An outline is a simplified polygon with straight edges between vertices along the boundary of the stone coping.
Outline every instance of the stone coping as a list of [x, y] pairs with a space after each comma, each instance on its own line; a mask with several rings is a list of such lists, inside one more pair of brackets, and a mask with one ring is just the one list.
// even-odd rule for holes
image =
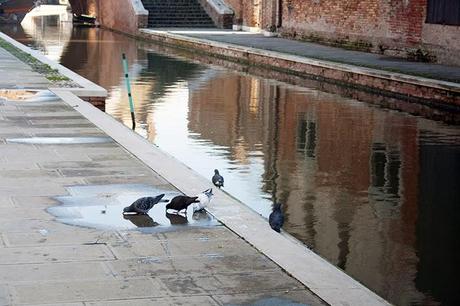
[[198, 44], [206, 45], [211, 47], [250, 53], [270, 58], [280, 59], [292, 62], [305, 64], [325, 68], [331, 69], [383, 79], [389, 80], [421, 86], [428, 87], [460, 93], [460, 84], [446, 81], [422, 77], [406, 74], [370, 68], [347, 64], [338, 63], [330, 61], [314, 59], [295, 55], [249, 47], [227, 43], [219, 42], [206, 39], [187, 36], [187, 30], [139, 29], [141, 34], [152, 35]]
[[[291, 275], [305, 285], [313, 292], [330, 305], [390, 305], [388, 302], [309, 249], [304, 245], [285, 232], [279, 234], [270, 229], [267, 220], [222, 190], [217, 189], [212, 203], [207, 210], [222, 223], [276, 263]], [[57, 88], [51, 90], [66, 103], [71, 106], [149, 167], [177, 188], [186, 194], [196, 194], [210, 187], [211, 181], [202, 177], [173, 157], [169, 155], [107, 114], [100, 111], [90, 104], [82, 100], [66, 89]]]
[[[52, 60], [48, 59], [46, 56], [42, 55], [40, 51], [32, 49], [18, 42], [4, 33], [0, 32], [0, 37], [12, 45], [24, 52], [29, 54], [35, 58], [39, 61], [50, 66], [52, 69], [56, 69], [58, 72], [71, 80], [75, 83], [81, 87], [58, 88], [64, 89], [73, 93], [79, 97], [100, 97], [104, 98], [107, 97], [107, 91], [102, 87], [81, 76], [69, 69]], [[49, 88], [52, 90], [57, 88]]]
[[148, 11], [145, 9], [141, 0], [130, 0], [132, 4], [133, 9], [136, 15], [148, 15]]

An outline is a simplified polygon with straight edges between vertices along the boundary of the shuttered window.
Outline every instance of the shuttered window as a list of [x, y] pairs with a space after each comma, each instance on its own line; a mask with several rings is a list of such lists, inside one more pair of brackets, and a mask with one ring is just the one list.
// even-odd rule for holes
[[436, 24], [455, 25], [460, 25], [460, 0], [428, 0], [427, 7], [427, 14], [426, 23]]

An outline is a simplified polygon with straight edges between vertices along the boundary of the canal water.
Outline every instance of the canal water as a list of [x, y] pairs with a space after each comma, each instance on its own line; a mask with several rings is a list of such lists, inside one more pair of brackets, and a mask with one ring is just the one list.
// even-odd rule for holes
[[[42, 51], [47, 56], [109, 90], [105, 112], [131, 127], [129, 108], [122, 75], [121, 54], [126, 53], [129, 63], [135, 107], [138, 133], [202, 175], [210, 179], [216, 167], [225, 178], [225, 190], [265, 217], [270, 213], [273, 202], [281, 202], [286, 216], [285, 230], [332, 263], [395, 305], [454, 305], [460, 302], [460, 292], [458, 284], [460, 246], [458, 236], [460, 230], [460, 127], [394, 110], [352, 99], [362, 94], [332, 88], [322, 92], [307, 84], [300, 86], [261, 77], [265, 73], [243, 66], [135, 40], [106, 30], [91, 28], [75, 28], [54, 18], [38, 19], [23, 26], [9, 26], [2, 30], [22, 43]], [[375, 97], [384, 103], [387, 98]]]

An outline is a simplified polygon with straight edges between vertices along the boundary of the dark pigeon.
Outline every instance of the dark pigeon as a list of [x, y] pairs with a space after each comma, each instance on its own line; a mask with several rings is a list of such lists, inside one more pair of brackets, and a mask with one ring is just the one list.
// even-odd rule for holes
[[274, 205], [272, 213], [269, 216], [269, 223], [272, 229], [279, 233], [282, 226], [283, 226], [284, 220], [284, 215], [281, 209], [281, 204], [279, 203], [274, 204]]
[[161, 194], [155, 197], [144, 197], [137, 200], [129, 206], [124, 208], [123, 213], [147, 214], [149, 210], [163, 198], [165, 194]]
[[166, 206], [166, 210], [170, 209], [175, 210], [179, 212], [183, 210], [187, 211], [187, 207], [192, 204], [196, 202], [198, 202], [198, 197], [180, 196], [175, 196]]
[[212, 181], [215, 186], [219, 188], [224, 187], [224, 178], [220, 175], [218, 170], [216, 169], [215, 168], [214, 173], [215, 173], [213, 177], [212, 176]]
[[176, 213], [166, 213], [166, 217], [170, 220], [171, 225], [187, 224], [188, 222], [187, 217], [185, 216], [180, 215]]
[[149, 215], [144, 214], [138, 215], [140, 214], [132, 215], [125, 214], [124, 216], [123, 214], [123, 218], [130, 221], [135, 225], [138, 227], [154, 227], [160, 225], [152, 219]]

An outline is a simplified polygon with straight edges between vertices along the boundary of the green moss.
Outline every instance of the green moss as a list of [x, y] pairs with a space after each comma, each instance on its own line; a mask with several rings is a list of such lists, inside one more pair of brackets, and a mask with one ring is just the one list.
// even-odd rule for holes
[[63, 75], [59, 73], [57, 69], [54, 69], [50, 66], [41, 62], [31, 55], [19, 49], [11, 44], [0, 38], [0, 47], [4, 49], [23, 62], [31, 67], [35, 71], [45, 76], [49, 81], [54, 82], [65, 81], [69, 81], [70, 79]]
[[432, 54], [427, 50], [426, 50], [419, 48], [417, 49], [408, 51], [407, 54], [408, 59], [416, 61], [425, 62], [435, 62], [436, 60], [436, 56]]

